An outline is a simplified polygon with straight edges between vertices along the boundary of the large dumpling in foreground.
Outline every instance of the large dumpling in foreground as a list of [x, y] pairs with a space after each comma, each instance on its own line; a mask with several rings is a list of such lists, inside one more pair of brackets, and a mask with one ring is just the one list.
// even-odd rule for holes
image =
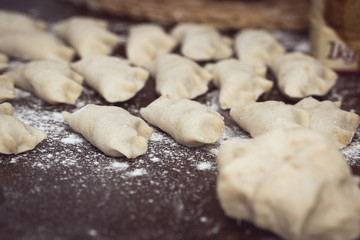
[[2, 103], [4, 104], [0, 104], [0, 153], [5, 154], [16, 154], [31, 150], [35, 148], [39, 143], [47, 137], [46, 133], [42, 131], [23, 123], [18, 119], [13, 116], [13, 110], [11, 104], [7, 103]]
[[270, 61], [270, 68], [276, 77], [280, 91], [287, 97], [296, 99], [314, 95], [319, 96], [325, 96], [335, 84], [337, 79], [337, 74], [332, 70], [324, 65], [319, 61], [312, 57], [299, 52], [295, 52], [278, 56]]
[[123, 108], [112, 106], [101, 106], [89, 104], [74, 113], [62, 112], [63, 117], [73, 130], [82, 135], [93, 145], [105, 154], [109, 156], [116, 157], [126, 156], [128, 158], [135, 158], [147, 152], [148, 140], [152, 134], [153, 130], [141, 119], [132, 115]]
[[150, 73], [156, 80], [156, 91], [159, 95], [174, 99], [192, 99], [207, 92], [209, 83], [212, 77], [210, 73], [195, 62], [176, 54], [163, 54], [158, 56], [150, 63], [146, 67], [150, 72]]
[[233, 139], [221, 146], [218, 157], [219, 165], [219, 173], [217, 181], [217, 191], [220, 203], [227, 216], [240, 220], [245, 220], [253, 223], [257, 226], [274, 232], [285, 239], [308, 240], [352, 240], [360, 235], [360, 201], [359, 178], [353, 175], [344, 158], [333, 143], [318, 133], [304, 129], [292, 130], [279, 129], [253, 139]]
[[179, 143], [189, 147], [196, 147], [201, 145], [214, 143], [220, 139], [224, 131], [225, 124], [224, 123], [224, 118], [218, 113], [199, 103], [198, 102], [186, 99], [169, 99], [165, 97], [160, 97], [145, 108], [140, 108], [140, 113], [143, 118], [151, 124], [166, 132], [170, 135]]

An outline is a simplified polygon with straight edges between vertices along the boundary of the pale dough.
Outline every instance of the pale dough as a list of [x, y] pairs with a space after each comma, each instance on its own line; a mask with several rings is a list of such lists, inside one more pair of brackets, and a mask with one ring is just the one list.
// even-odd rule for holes
[[1, 77], [0, 75], [0, 102], [11, 99], [13, 99], [17, 96], [16, 95], [14, 87], [14, 80], [6, 76], [2, 75]]
[[209, 83], [212, 77], [210, 73], [192, 60], [182, 57], [176, 54], [162, 54], [155, 58], [151, 63], [146, 66], [150, 73], [156, 80], [156, 91], [159, 95], [168, 97], [174, 99], [192, 99], [207, 92]]
[[285, 49], [277, 40], [273, 35], [268, 32], [264, 30], [256, 29], [244, 29], [238, 33], [235, 37], [235, 47], [236, 53], [239, 59], [243, 62], [251, 66], [256, 67], [262, 67], [266, 65], [276, 56], [281, 55], [285, 53]]
[[61, 42], [48, 33], [42, 32], [10, 32], [12, 33], [0, 34], [0, 52], [12, 57], [18, 58], [26, 60], [43, 60], [47, 59], [63, 61], [70, 61], [74, 54], [74, 50], [66, 46]]
[[23, 123], [18, 119], [12, 116], [13, 114], [13, 110], [11, 104], [7, 103], [2, 103], [4, 104], [0, 104], [0, 153], [5, 154], [16, 154], [34, 149], [37, 144], [38, 144], [48, 136], [42, 131]]
[[119, 37], [115, 34], [107, 30], [107, 21], [86, 17], [73, 17], [71, 18], [57, 23], [53, 26], [53, 30], [62, 38], [70, 44], [76, 51], [80, 57], [84, 57], [94, 54], [110, 55], [119, 42]]
[[84, 78], [71, 69], [69, 63], [50, 60], [43, 60], [41, 61], [34, 61], [20, 66], [13, 71], [5, 75], [14, 80], [16, 86], [26, 91], [32, 92], [35, 95], [41, 99], [51, 104], [61, 103], [74, 104], [80, 95], [83, 88], [81, 84]]
[[0, 11], [0, 34], [4, 34], [5, 33], [21, 31], [22, 32], [37, 31], [41, 31], [45, 29], [46, 28], [46, 24], [42, 21], [35, 20], [28, 16], [21, 13], [11, 11], [1, 10]]
[[9, 67], [8, 63], [8, 59], [6, 55], [0, 53], [0, 72], [1, 72], [8, 69]]
[[305, 54], [298, 52], [294, 52], [279, 56], [273, 59], [269, 64], [272, 71], [276, 77], [280, 91], [286, 96], [290, 98], [301, 98], [312, 95], [321, 96], [326, 95], [335, 84], [337, 79], [337, 74], [332, 70], [314, 58]]
[[191, 23], [180, 23], [173, 29], [171, 35], [179, 42], [181, 42], [181, 53], [185, 56], [189, 58], [197, 61], [214, 60], [218, 60], [227, 58], [231, 57], [232, 53], [232, 40], [226, 36], [222, 36], [216, 29], [208, 25]]
[[135, 158], [143, 154], [147, 151], [148, 141], [154, 130], [150, 127], [141, 119], [132, 115], [122, 108], [113, 106], [101, 106], [89, 104], [81, 109], [71, 114], [67, 112], [62, 112], [63, 117], [74, 131], [84, 136], [89, 142], [100, 150], [105, 154], [109, 156], [116, 157], [126, 156], [128, 158]]
[[126, 46], [126, 53], [128, 58], [130, 62], [138, 66], [143, 66], [147, 64], [153, 60], [157, 56], [164, 53], [169, 53], [176, 45], [176, 41], [169, 35], [159, 26], [154, 24], [141, 24], [130, 27], [129, 34], [128, 40]]
[[184, 99], [169, 99], [165, 97], [160, 97], [145, 108], [140, 108], [140, 113], [143, 118], [151, 124], [166, 132], [174, 138], [180, 144], [190, 147], [195, 147], [207, 144], [211, 144], [217, 142], [221, 137], [224, 131], [224, 119], [220, 114], [201, 104], [195, 101]]
[[295, 130], [287, 130], [279, 129], [253, 139], [233, 139], [221, 146], [218, 157], [219, 167], [219, 173], [217, 181], [217, 192], [220, 203], [227, 216], [237, 219], [252, 222], [257, 226], [274, 232], [284, 239], [295, 240], [351, 240], [360, 235], [360, 203], [359, 178], [354, 176], [342, 155], [333, 144], [323, 136], [315, 132], [303, 129]]
[[135, 96], [136, 93], [143, 88], [148, 78], [149, 74], [147, 70], [137, 67], [133, 67], [129, 65], [128, 61], [117, 57], [98, 55], [92, 55], [83, 58], [79, 61], [72, 64], [72, 67], [79, 73], [85, 77], [85, 81], [90, 87], [94, 89], [109, 102], [122, 102], [130, 99]]
[[254, 101], [255, 101], [263, 94], [270, 91], [274, 83], [264, 78], [266, 67], [254, 68], [249, 66], [235, 59], [226, 59], [228, 60], [223, 60], [215, 64], [210, 64], [206, 65], [206, 69], [213, 74], [213, 82], [220, 89], [219, 98], [219, 102], [222, 109], [228, 109]]

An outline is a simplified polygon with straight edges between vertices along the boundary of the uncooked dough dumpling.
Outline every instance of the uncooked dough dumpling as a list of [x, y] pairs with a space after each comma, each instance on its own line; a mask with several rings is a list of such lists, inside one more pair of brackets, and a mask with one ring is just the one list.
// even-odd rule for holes
[[14, 80], [16, 86], [26, 91], [32, 92], [35, 95], [41, 99], [51, 104], [61, 103], [74, 104], [82, 92], [82, 85], [83, 77], [81, 76], [71, 69], [69, 63], [50, 60], [44, 60], [40, 61], [34, 61], [20, 66], [13, 71], [5, 75]]
[[242, 62], [254, 67], [263, 67], [267, 65], [275, 56], [281, 55], [285, 53], [285, 48], [278, 42], [276, 38], [265, 30], [253, 29], [244, 29], [238, 33], [235, 37], [235, 47], [236, 53], [238, 57]]
[[141, 24], [130, 27], [129, 34], [128, 40], [126, 46], [126, 53], [128, 58], [130, 62], [138, 66], [143, 66], [147, 64], [153, 60], [157, 56], [161, 54], [168, 53], [176, 46], [176, 41], [169, 35], [159, 26], [154, 24]]
[[226, 59], [228, 60], [223, 60], [215, 64], [207, 64], [206, 69], [213, 74], [213, 82], [220, 89], [219, 102], [222, 109], [228, 109], [254, 101], [256, 101], [263, 93], [270, 91], [274, 83], [264, 78], [266, 67], [254, 68], [234, 59]]
[[34, 149], [36, 145], [46, 138], [47, 134], [42, 131], [23, 123], [18, 119], [12, 116], [13, 114], [13, 110], [11, 104], [7, 103], [2, 103], [4, 104], [0, 104], [0, 153], [5, 154], [16, 154], [20, 153]]
[[207, 92], [209, 83], [212, 77], [212, 75], [206, 70], [193, 61], [175, 54], [162, 54], [145, 67], [150, 71], [150, 73], [156, 80], [156, 91], [159, 95], [168, 97], [174, 99], [192, 99]]
[[0, 72], [1, 72], [8, 69], [9, 67], [8, 62], [7, 64], [8, 60], [8, 59], [6, 55], [0, 53]]
[[100, 150], [105, 154], [109, 156], [116, 157], [126, 156], [128, 158], [135, 158], [143, 154], [147, 151], [148, 141], [154, 130], [150, 127], [141, 119], [132, 115], [122, 108], [113, 106], [101, 106], [89, 104], [81, 109], [71, 114], [67, 112], [62, 112], [63, 117], [74, 131], [84, 136], [89, 142]]
[[319, 133], [303, 129], [291, 130], [279, 129], [253, 139], [233, 139], [221, 146], [218, 154], [219, 172], [217, 183], [217, 193], [222, 208], [229, 217], [250, 222], [257, 226], [274, 232], [284, 239], [295, 240], [352, 240], [360, 235], [360, 203], [359, 178], [353, 175], [345, 160], [334, 144]]
[[269, 64], [272, 71], [275, 75], [277, 79], [280, 91], [286, 96], [290, 98], [302, 98], [313, 95], [320, 96], [325, 96], [335, 84], [337, 79], [337, 74], [332, 70], [314, 58], [299, 52], [290, 53], [276, 57]]
[[184, 99], [169, 99], [165, 97], [160, 97], [145, 108], [140, 108], [140, 113], [143, 118], [151, 124], [166, 132], [174, 138], [180, 144], [190, 147], [195, 147], [207, 144], [211, 144], [217, 142], [221, 137], [224, 131], [224, 119], [220, 114], [201, 104], [195, 101]]
[[11, 99], [13, 99], [16, 97], [16, 93], [14, 87], [14, 80], [6, 76], [2, 75], [1, 77], [0, 75], [0, 102]]
[[48, 33], [42, 32], [10, 32], [12, 33], [0, 34], [0, 52], [12, 57], [18, 58], [26, 60], [44, 60], [46, 59], [64, 61], [70, 61], [74, 54], [74, 50], [66, 46], [61, 42]]
[[187, 23], [181, 23], [176, 26], [172, 31], [171, 35], [178, 41], [182, 43], [181, 49], [181, 53], [185, 56], [196, 61], [217, 60], [223, 59], [231, 57], [232, 53], [232, 41], [230, 38], [223, 36], [214, 28], [208, 25], [203, 24]]
[[70, 44], [76, 51], [80, 57], [88, 56], [94, 54], [98, 54], [107, 55], [111, 54], [113, 50], [119, 41], [119, 37], [115, 34], [107, 30], [107, 21], [86, 17], [73, 17], [71, 18], [57, 23], [53, 26], [53, 30], [62, 38]]
[[334, 141], [338, 148], [343, 148], [350, 144], [358, 126], [359, 126], [360, 122], [360, 117], [355, 113], [342, 110], [340, 108], [341, 102], [321, 101], [321, 102], [313, 98], [308, 97], [295, 104], [295, 107], [302, 109], [308, 112], [311, 116], [309, 128], [312, 130], [319, 132], [323, 134]]
[[267, 101], [265, 102], [252, 102], [247, 104], [243, 106], [239, 106], [231, 109], [230, 114], [231, 118], [244, 130], [250, 133], [251, 136], [254, 137], [263, 134], [272, 130], [280, 128], [285, 129], [308, 128], [310, 124], [310, 114], [306, 111], [300, 108], [296, 108], [292, 105], [284, 103], [280, 101]]
[[147, 70], [137, 67], [133, 67], [129, 65], [128, 61], [117, 57], [98, 55], [92, 55], [83, 58], [79, 61], [72, 64], [73, 68], [80, 74], [85, 77], [85, 81], [90, 87], [94, 89], [109, 102], [122, 102], [134, 97], [137, 92], [143, 88], [148, 78], [149, 74]]
[[21, 31], [22, 32], [37, 31], [41, 31], [45, 29], [46, 25], [43, 21], [41, 21], [35, 20], [28, 16], [21, 13], [15, 12], [10, 11], [0, 10], [0, 34], [4, 34], [5, 33]]

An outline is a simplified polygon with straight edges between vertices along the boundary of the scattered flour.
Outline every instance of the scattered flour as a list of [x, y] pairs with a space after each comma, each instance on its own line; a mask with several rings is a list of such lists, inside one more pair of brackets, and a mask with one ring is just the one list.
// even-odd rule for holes
[[213, 167], [212, 166], [211, 162], [200, 162], [202, 163], [198, 163], [196, 166], [198, 170], [209, 170]]
[[143, 168], [139, 168], [141, 169], [136, 169], [132, 171], [127, 173], [126, 175], [129, 177], [134, 177], [141, 176], [147, 174], [147, 171]]
[[69, 135], [68, 137], [61, 139], [61, 142], [65, 144], [78, 144], [83, 142], [84, 140], [84, 139], [77, 135], [73, 134]]

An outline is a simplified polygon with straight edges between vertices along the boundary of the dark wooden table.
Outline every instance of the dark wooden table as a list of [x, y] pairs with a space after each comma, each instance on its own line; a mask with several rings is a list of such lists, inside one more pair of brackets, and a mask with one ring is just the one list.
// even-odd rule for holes
[[[157, 129], [149, 142], [149, 149], [146, 154], [136, 159], [116, 158], [107, 157], [70, 129], [64, 122], [60, 114], [63, 110], [74, 111], [89, 103], [108, 105], [97, 93], [85, 86], [84, 91], [75, 106], [61, 105], [50, 105], [21, 90], [17, 90], [18, 98], [10, 101], [14, 107], [16, 116], [25, 122], [46, 131], [49, 137], [32, 151], [17, 155], [0, 155], [0, 240], [18, 240], [67, 239], [71, 240], [92, 239], [216, 239], [269, 240], [280, 239], [270, 233], [259, 229], [248, 223], [236, 221], [225, 216], [218, 203], [215, 190], [217, 173], [216, 156], [219, 144], [190, 149], [179, 145], [168, 136]], [[129, 20], [92, 12], [80, 7], [56, 0], [11, 1], [1, 1], [0, 8], [23, 12], [52, 23], [74, 15], [94, 16], [109, 19], [111, 29], [122, 36], [122, 43], [116, 50], [114, 55], [125, 57], [124, 48]], [[338, 83], [330, 93], [321, 99], [343, 100], [343, 109], [360, 113], [360, 74], [341, 74]], [[225, 117], [226, 127], [225, 133], [220, 143], [232, 137], [250, 137], [230, 119], [228, 111], [221, 111], [217, 103], [218, 91], [213, 86], [208, 93], [196, 99], [218, 111]], [[133, 114], [139, 116], [139, 108], [147, 105], [157, 97], [155, 93], [154, 79], [149, 79], [144, 89], [133, 99], [124, 103], [114, 104], [128, 110]], [[309, 46], [307, 33], [276, 32], [279, 38], [289, 51], [298, 50], [308, 51]], [[354, 172], [360, 176], [360, 134], [358, 130], [351, 146], [343, 151]], [[275, 86], [269, 95], [261, 100], [280, 100], [288, 102], [279, 92]], [[19, 62], [13, 59], [11, 64], [15, 65]], [[269, 72], [269, 78], [274, 79]]]

